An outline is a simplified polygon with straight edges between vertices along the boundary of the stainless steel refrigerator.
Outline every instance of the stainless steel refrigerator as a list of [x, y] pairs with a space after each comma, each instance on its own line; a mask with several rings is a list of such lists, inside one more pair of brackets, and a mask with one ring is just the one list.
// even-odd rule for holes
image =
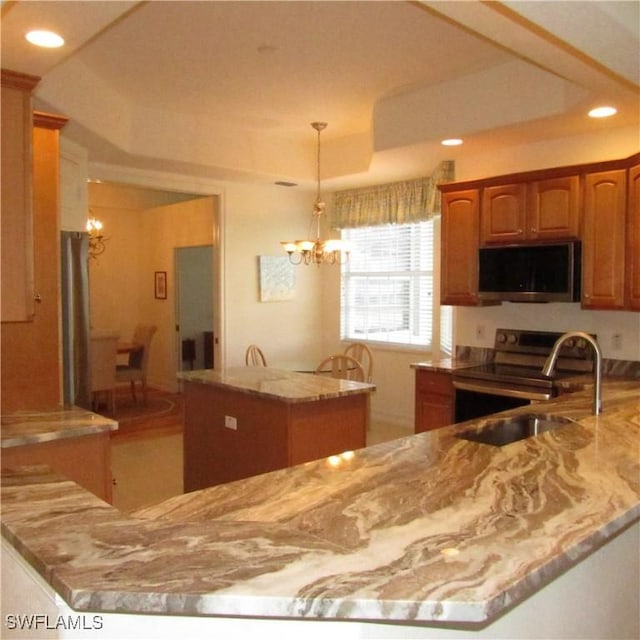
[[91, 409], [91, 399], [89, 373], [89, 339], [90, 331], [89, 310], [88, 233], [62, 231], [61, 236], [61, 302], [63, 382], [63, 397], [65, 405], [73, 405]]

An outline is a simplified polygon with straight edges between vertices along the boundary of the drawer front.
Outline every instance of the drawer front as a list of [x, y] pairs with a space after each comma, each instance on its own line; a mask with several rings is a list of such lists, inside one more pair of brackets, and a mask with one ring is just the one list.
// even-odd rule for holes
[[451, 374], [427, 371], [422, 370], [418, 370], [416, 378], [416, 391], [420, 393], [430, 393], [442, 395], [448, 395], [453, 396], [454, 391], [453, 387]]

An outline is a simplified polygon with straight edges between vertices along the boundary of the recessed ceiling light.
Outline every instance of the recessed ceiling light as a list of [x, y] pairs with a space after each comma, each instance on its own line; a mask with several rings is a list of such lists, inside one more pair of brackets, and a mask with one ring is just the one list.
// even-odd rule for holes
[[613, 107], [609, 106], [602, 106], [590, 110], [588, 113], [589, 117], [596, 118], [601, 118], [613, 116], [617, 113], [617, 109]]
[[49, 48], [57, 48], [64, 45], [64, 39], [59, 35], [53, 32], [45, 30], [35, 30], [27, 33], [25, 37], [31, 43], [37, 46]]
[[463, 140], [458, 138], [448, 138], [450, 139], [445, 139], [441, 141], [441, 144], [445, 146], [458, 146], [463, 144]]

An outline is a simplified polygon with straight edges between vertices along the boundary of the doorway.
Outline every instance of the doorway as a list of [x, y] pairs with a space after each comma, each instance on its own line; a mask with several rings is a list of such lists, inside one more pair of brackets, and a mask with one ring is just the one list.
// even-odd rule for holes
[[177, 339], [177, 371], [214, 368], [214, 338], [212, 328], [214, 324], [214, 302], [213, 245], [181, 247], [175, 248], [175, 281], [176, 285], [175, 308]]

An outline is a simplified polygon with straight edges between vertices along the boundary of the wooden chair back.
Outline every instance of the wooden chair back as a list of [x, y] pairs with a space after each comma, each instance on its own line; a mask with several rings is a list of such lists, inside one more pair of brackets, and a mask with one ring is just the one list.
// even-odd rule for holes
[[318, 375], [329, 375], [334, 378], [353, 380], [363, 382], [365, 381], [365, 373], [361, 364], [353, 357], [343, 354], [335, 354], [324, 359], [317, 367], [315, 373]]
[[267, 367], [267, 362], [263, 352], [257, 345], [251, 344], [247, 349], [245, 355], [245, 366], [260, 366]]
[[365, 343], [355, 342], [357, 343], [352, 343], [346, 347], [344, 353], [354, 358], [359, 362], [360, 362], [365, 372], [365, 381], [371, 383], [373, 378], [373, 356], [369, 347]]

